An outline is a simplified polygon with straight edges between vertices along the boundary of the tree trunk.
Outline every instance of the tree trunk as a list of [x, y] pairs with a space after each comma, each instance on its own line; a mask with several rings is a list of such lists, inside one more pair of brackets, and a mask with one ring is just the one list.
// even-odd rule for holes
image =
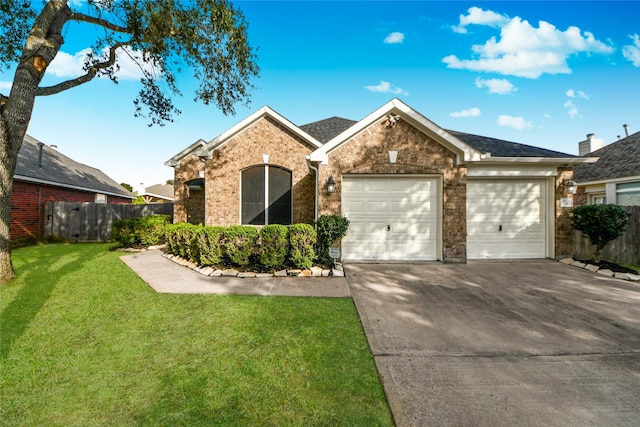
[[15, 277], [11, 260], [10, 226], [11, 222], [11, 198], [17, 158], [32, 114], [36, 92], [48, 65], [57, 54], [63, 42], [61, 34], [63, 26], [72, 14], [65, 0], [51, 0], [45, 7], [36, 20], [23, 49], [20, 62], [17, 67], [9, 98], [2, 97], [0, 120], [0, 282], [8, 281]]

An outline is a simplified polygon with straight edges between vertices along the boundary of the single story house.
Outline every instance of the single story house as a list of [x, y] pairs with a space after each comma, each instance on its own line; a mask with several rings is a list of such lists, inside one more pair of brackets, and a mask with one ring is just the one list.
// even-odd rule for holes
[[592, 134], [587, 135], [587, 140], [580, 143], [581, 150], [580, 155], [598, 157], [598, 163], [578, 165], [574, 169], [574, 179], [578, 186], [578, 204], [588, 203], [592, 204], [605, 203], [627, 206], [640, 206], [640, 131], [603, 147], [603, 141]]
[[77, 162], [59, 152], [55, 146], [49, 146], [26, 134], [18, 156], [16, 170], [14, 176], [11, 203], [11, 221], [10, 232], [12, 240], [37, 239], [44, 237], [45, 217], [45, 202], [56, 201], [85, 202], [120, 204], [130, 204], [135, 196], [100, 170]]
[[175, 172], [174, 220], [208, 225], [313, 223], [320, 214], [340, 214], [351, 220], [348, 232], [341, 243], [341, 259], [349, 261], [409, 261], [440, 260], [446, 262], [465, 262], [470, 259], [551, 258], [572, 254], [572, 236], [568, 213], [573, 200], [567, 184], [571, 180], [573, 166], [598, 160], [501, 140], [443, 129], [400, 100], [393, 99], [358, 122], [335, 117], [301, 126], [297, 126], [270, 108], [265, 106], [209, 142], [198, 140], [166, 162]]
[[174, 196], [174, 188], [172, 184], [156, 184], [146, 187], [141, 183], [139, 188], [135, 195], [142, 198], [146, 204], [161, 203], [172, 203]]

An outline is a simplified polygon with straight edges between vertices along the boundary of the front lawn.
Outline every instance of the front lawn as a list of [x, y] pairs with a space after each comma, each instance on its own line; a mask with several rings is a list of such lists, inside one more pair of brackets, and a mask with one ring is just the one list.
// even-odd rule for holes
[[139, 425], [159, 426], [240, 425], [342, 425], [357, 426], [394, 425], [354, 305], [350, 299], [292, 298], [202, 295], [161, 295], [154, 292], [118, 259], [123, 254], [109, 251], [107, 244], [53, 244], [15, 249], [12, 256], [18, 279], [0, 287], [0, 425], [13, 426], [116, 426]]

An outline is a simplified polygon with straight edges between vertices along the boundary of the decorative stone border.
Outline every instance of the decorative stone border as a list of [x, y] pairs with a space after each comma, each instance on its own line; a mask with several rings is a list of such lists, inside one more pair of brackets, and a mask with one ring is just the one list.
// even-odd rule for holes
[[202, 267], [179, 256], [162, 252], [162, 256], [178, 264], [191, 269], [203, 275], [211, 277], [226, 277], [249, 278], [292, 277], [345, 277], [344, 269], [341, 263], [336, 262], [334, 269], [325, 269], [315, 266], [308, 269], [286, 269], [270, 273], [246, 272], [241, 272], [234, 269], [219, 269], [211, 267]]
[[608, 277], [612, 277], [625, 280], [636, 282], [640, 282], [640, 274], [623, 273], [619, 272], [614, 272], [608, 269], [603, 269], [596, 265], [574, 260], [573, 258], [564, 258], [559, 260], [559, 262], [576, 267], [585, 269]]

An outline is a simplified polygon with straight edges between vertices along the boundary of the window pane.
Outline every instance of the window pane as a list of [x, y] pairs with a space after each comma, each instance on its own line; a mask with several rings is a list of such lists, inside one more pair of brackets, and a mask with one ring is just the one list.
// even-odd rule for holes
[[265, 225], [265, 212], [264, 208], [265, 194], [265, 184], [264, 177], [265, 171], [264, 166], [257, 166], [242, 171], [242, 224], [261, 225]]
[[634, 183], [625, 183], [617, 185], [617, 204], [624, 206], [640, 205], [640, 183], [636, 182]]
[[277, 167], [269, 167], [269, 198], [268, 221], [271, 224], [279, 224], [290, 225], [292, 220], [291, 216], [292, 212], [291, 172]]

